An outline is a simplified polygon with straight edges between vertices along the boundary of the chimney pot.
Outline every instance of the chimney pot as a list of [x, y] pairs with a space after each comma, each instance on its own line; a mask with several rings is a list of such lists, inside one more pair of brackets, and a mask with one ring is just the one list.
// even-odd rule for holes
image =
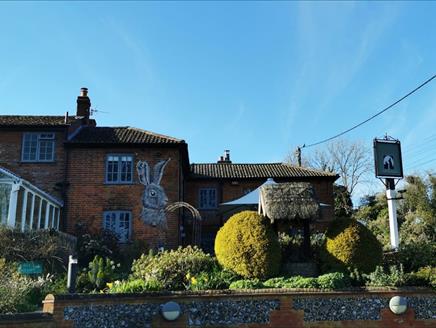
[[88, 93], [88, 88], [82, 87], [84, 88], [81, 88], [80, 92], [80, 96], [83, 97], [87, 97]]
[[230, 159], [230, 150], [225, 150], [224, 153], [224, 155], [219, 157], [218, 163], [225, 164], [230, 164], [232, 163]]
[[88, 89], [86, 88], [81, 88], [80, 92], [80, 96], [78, 96], [77, 101], [77, 111], [76, 115], [77, 117], [81, 117], [87, 119], [89, 119], [90, 115], [91, 102], [88, 96]]
[[225, 161], [230, 161], [230, 150], [225, 150], [225, 154], [224, 154], [225, 156], [224, 157]]

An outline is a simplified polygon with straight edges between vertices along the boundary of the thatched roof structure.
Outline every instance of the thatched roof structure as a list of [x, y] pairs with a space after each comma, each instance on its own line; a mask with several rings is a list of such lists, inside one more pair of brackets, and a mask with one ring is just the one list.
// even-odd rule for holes
[[276, 220], [291, 220], [302, 219], [306, 220], [318, 218], [320, 206], [316, 199], [313, 187], [310, 183], [302, 182], [294, 182], [290, 183], [284, 183], [265, 185], [260, 188], [260, 204], [259, 211], [273, 222]]

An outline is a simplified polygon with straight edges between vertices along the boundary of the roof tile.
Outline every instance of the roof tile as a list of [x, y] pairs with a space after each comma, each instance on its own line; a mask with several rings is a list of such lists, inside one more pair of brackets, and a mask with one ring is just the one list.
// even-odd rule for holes
[[191, 176], [195, 178], [228, 178], [232, 179], [245, 178], [286, 178], [293, 177], [297, 178], [306, 177], [329, 177], [334, 178], [337, 174], [318, 170], [295, 166], [283, 163], [271, 163], [249, 164], [212, 163], [207, 163], [203, 164], [191, 164]]
[[73, 139], [68, 142], [71, 144], [173, 144], [184, 143], [183, 140], [136, 128], [130, 127], [84, 127]]
[[38, 126], [63, 126], [71, 124], [75, 120], [75, 116], [68, 116], [66, 124], [65, 121], [65, 116], [43, 116], [21, 115], [0, 115], [0, 127]]

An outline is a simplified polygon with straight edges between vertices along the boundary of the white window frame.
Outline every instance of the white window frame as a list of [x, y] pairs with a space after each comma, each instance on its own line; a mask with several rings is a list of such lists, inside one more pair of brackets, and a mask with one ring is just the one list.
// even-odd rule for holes
[[[21, 162], [55, 162], [55, 134], [54, 132], [24, 132], [23, 134], [22, 143]], [[26, 137], [30, 137], [33, 136], [37, 136], [36, 145], [36, 157], [33, 159], [25, 159], [25, 149]], [[41, 159], [41, 143], [44, 141], [51, 141], [52, 155], [50, 159]], [[30, 152], [29, 155], [30, 157]]]
[[[126, 243], [131, 240], [132, 230], [132, 215], [131, 211], [117, 210], [113, 211], [103, 211], [103, 228], [112, 232], [117, 236], [120, 243]], [[128, 215], [128, 222], [127, 237], [122, 236], [121, 233], [124, 231], [121, 231], [121, 221], [122, 215]], [[114, 217], [113, 227], [111, 222], [107, 222], [107, 215], [114, 216]]]
[[[133, 164], [134, 158], [132, 154], [107, 154], [105, 161], [105, 183], [108, 184], [133, 184]], [[108, 179], [109, 169], [109, 159], [112, 157], [118, 157], [118, 161], [117, 180], [115, 181], [111, 181]], [[121, 179], [122, 173], [122, 167], [123, 157], [129, 157], [130, 159], [130, 180], [123, 180]]]
[[[217, 188], [200, 188], [198, 193], [199, 197], [198, 202], [199, 205], [199, 209], [204, 209], [208, 210], [215, 209], [218, 207], [218, 201]], [[204, 203], [202, 197], [202, 193], [206, 194], [206, 200]], [[215, 196], [213, 200], [211, 197], [210, 197], [213, 191]]]

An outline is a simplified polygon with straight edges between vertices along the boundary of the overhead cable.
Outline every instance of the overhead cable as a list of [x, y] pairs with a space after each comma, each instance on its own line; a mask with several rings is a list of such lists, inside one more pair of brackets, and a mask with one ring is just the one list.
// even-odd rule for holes
[[321, 144], [337, 138], [353, 130], [370, 121], [385, 112], [399, 103], [417, 91], [436, 78], [436, 74], [430, 78], [414, 89], [393, 103], [375, 114], [367, 119], [352, 127], [344, 131], [329, 138], [313, 143], [308, 145], [304, 144], [301, 148], [307, 148]]

